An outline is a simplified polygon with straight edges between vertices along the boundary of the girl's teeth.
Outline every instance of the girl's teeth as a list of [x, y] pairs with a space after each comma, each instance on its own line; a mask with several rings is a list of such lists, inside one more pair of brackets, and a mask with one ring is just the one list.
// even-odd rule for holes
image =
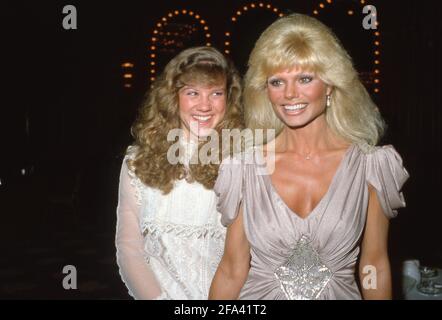
[[192, 117], [200, 121], [206, 121], [210, 119], [212, 117], [210, 116], [194, 116]]

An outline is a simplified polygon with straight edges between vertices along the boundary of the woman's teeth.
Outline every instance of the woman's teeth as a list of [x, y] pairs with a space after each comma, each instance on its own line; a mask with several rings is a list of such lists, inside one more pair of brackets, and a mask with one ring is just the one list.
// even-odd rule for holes
[[300, 110], [306, 108], [306, 106], [309, 104], [296, 104], [294, 105], [284, 105], [284, 109], [288, 111], [293, 111]]
[[211, 119], [213, 117], [211, 116], [191, 116], [195, 119], [201, 122], [205, 122]]

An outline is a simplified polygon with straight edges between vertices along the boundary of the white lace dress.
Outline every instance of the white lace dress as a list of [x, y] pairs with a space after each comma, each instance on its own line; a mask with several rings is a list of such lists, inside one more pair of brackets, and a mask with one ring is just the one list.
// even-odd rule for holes
[[226, 228], [220, 224], [220, 215], [216, 209], [217, 199], [215, 193], [196, 182], [190, 183], [185, 180], [178, 180], [170, 194], [163, 195], [161, 191], [144, 185], [127, 166], [126, 161], [131, 155], [130, 147], [123, 162], [120, 177], [116, 235], [117, 261], [121, 276], [131, 295], [136, 299], [207, 299], [212, 279], [223, 253]]

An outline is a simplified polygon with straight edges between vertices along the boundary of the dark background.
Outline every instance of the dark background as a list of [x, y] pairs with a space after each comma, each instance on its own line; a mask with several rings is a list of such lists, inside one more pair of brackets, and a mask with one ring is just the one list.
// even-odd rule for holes
[[[230, 55], [240, 70], [244, 72], [248, 55], [258, 36], [277, 16], [268, 10], [254, 10], [242, 15], [236, 23], [231, 23], [231, 15], [252, 1], [170, 1], [159, 3], [144, 1], [43, 1], [3, 5], [0, 14], [1, 24], [2, 84], [0, 143], [0, 211], [2, 219], [0, 226], [0, 298], [7, 299], [128, 299], [127, 292], [119, 276], [115, 261], [114, 234], [119, 169], [125, 149], [131, 141], [129, 129], [150, 82], [149, 55], [150, 40], [156, 24], [171, 11], [185, 9], [197, 12], [209, 25], [212, 45], [224, 51], [225, 31], [231, 32]], [[441, 46], [442, 24], [438, 14], [440, 7], [437, 1], [422, 0], [384, 1], [365, 1], [375, 5], [378, 13], [380, 38], [380, 93], [374, 94], [372, 84], [366, 84], [390, 127], [382, 143], [394, 145], [401, 155], [411, 176], [404, 188], [407, 206], [391, 224], [390, 246], [396, 298], [400, 298], [400, 267], [403, 260], [413, 258], [421, 260], [422, 264], [442, 267], [440, 196], [442, 178], [440, 161], [442, 115], [440, 102], [441, 88]], [[359, 1], [343, 0], [327, 4], [317, 17], [334, 30], [354, 59], [357, 70], [363, 74], [373, 69], [373, 35], [360, 26], [363, 17]], [[207, 43], [204, 33], [199, 29], [175, 46], [163, 47], [158, 53], [156, 74], [171, 56], [183, 48]], [[275, 1], [265, 1], [285, 13], [297, 12], [311, 14], [321, 1]], [[62, 285], [64, 265], [74, 265], [78, 272], [78, 290], [64, 290]], [[77, 30], [64, 30], [62, 8], [68, 4], [76, 6], [78, 15]], [[132, 79], [123, 80], [122, 62], [133, 62]], [[193, 20], [182, 15], [170, 27], [173, 32]], [[350, 8], [356, 12], [352, 17], [346, 13]]]

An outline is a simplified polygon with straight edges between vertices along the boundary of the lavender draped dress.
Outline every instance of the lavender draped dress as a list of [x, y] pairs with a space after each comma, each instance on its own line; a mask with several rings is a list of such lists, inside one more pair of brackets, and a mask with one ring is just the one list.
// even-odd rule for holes
[[368, 185], [372, 185], [375, 189], [384, 212], [389, 219], [397, 215], [397, 209], [406, 205], [400, 189], [409, 176], [402, 164], [402, 159], [392, 146], [377, 147], [369, 153], [365, 153], [354, 143], [347, 150], [326, 193], [310, 214], [302, 219], [284, 203], [272, 185], [270, 176], [262, 171], [262, 162], [255, 160], [261, 157], [260, 152], [254, 151], [251, 161], [228, 158], [223, 161], [215, 187], [215, 192], [218, 197], [218, 211], [222, 214], [221, 223], [227, 227], [236, 217], [239, 206], [243, 205], [244, 230], [251, 247], [251, 267], [246, 282], [240, 293], [240, 299], [362, 299], [355, 278], [355, 267], [360, 250], [359, 245], [366, 221], [369, 194]]

